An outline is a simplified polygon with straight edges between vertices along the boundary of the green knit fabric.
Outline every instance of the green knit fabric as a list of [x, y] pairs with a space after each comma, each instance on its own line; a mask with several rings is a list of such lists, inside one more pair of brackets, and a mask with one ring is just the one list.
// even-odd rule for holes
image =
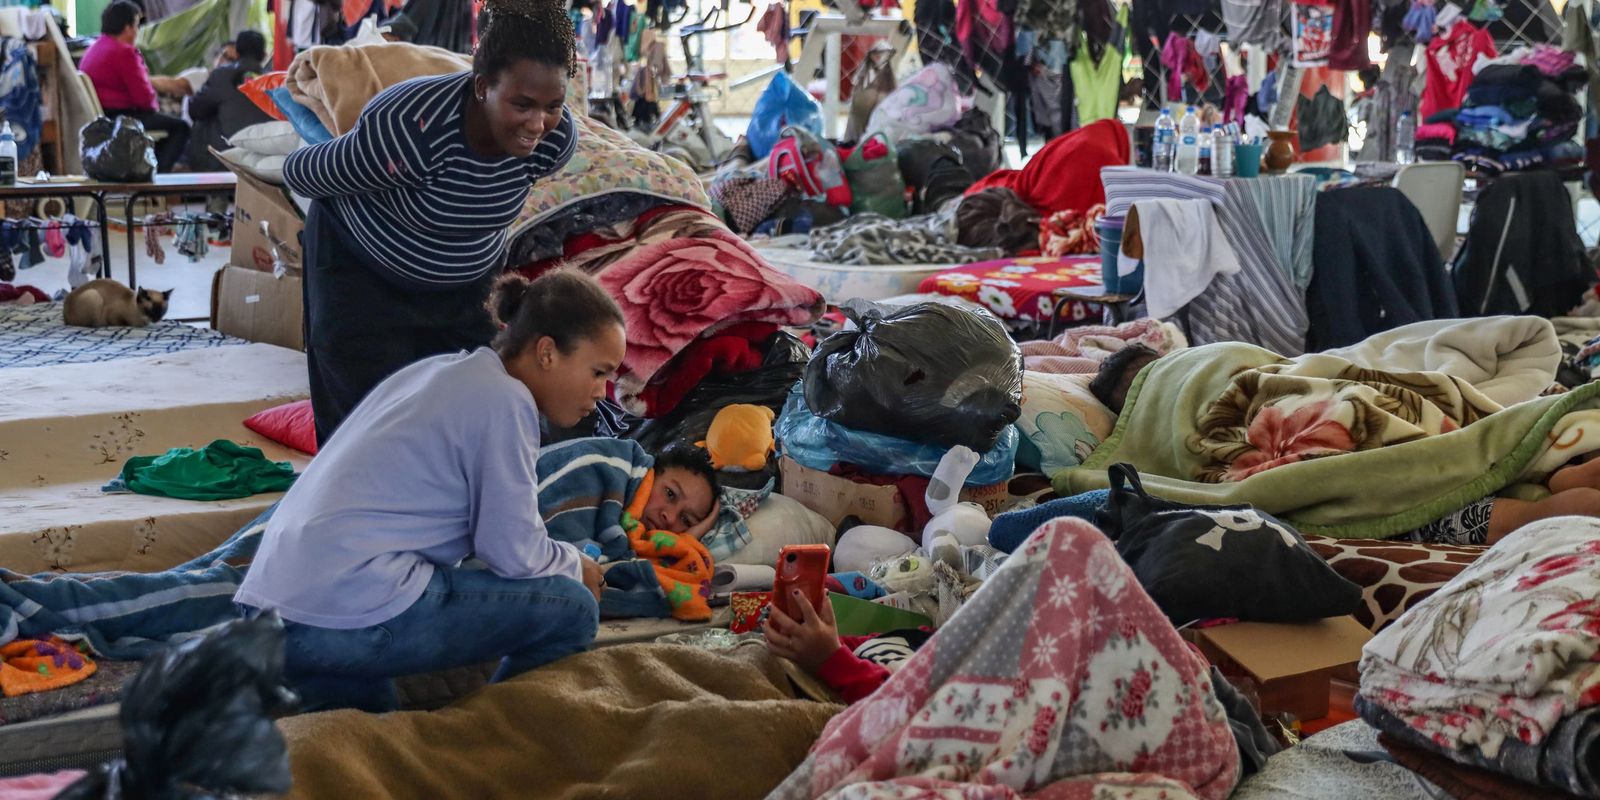
[[287, 491], [297, 476], [291, 463], [269, 461], [259, 449], [240, 445], [228, 440], [216, 440], [202, 449], [175, 448], [160, 456], [140, 456], [129, 459], [122, 470], [121, 478], [127, 489], [142, 494], [207, 501], [241, 498], [257, 494]]

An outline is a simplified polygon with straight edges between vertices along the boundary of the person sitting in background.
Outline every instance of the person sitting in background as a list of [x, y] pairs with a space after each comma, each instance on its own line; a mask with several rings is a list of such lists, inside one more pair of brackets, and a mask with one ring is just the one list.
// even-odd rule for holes
[[189, 148], [189, 164], [197, 171], [218, 171], [224, 168], [210, 152], [210, 148], [223, 150], [228, 147], [227, 139], [249, 126], [273, 121], [271, 117], [240, 91], [241, 84], [260, 74], [266, 54], [265, 37], [257, 31], [247, 30], [239, 33], [234, 43], [235, 59], [214, 69], [200, 89], [190, 100], [189, 113], [195, 124]]
[[181, 119], [158, 111], [158, 93], [181, 97], [192, 94], [192, 87], [184, 78], [152, 77], [141, 55], [134, 45], [143, 16], [139, 6], [125, 0], [118, 0], [105, 8], [101, 16], [101, 34], [83, 56], [79, 69], [92, 80], [106, 116], [114, 119], [120, 116], [128, 116], [140, 121], [148, 133], [164, 132], [166, 136], [155, 143], [158, 172], [170, 172], [185, 151], [191, 127]]

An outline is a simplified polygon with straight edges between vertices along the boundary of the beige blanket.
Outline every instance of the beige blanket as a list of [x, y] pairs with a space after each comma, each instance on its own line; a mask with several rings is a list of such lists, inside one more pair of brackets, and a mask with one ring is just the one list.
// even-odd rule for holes
[[1526, 316], [1501, 316], [1488, 318], [1436, 320], [1415, 323], [1375, 335], [1358, 344], [1325, 352], [1363, 367], [1392, 372], [1438, 372], [1466, 381], [1488, 398], [1505, 407], [1537, 398], [1553, 384], [1562, 355], [1556, 329], [1549, 320]]
[[285, 82], [293, 98], [315, 113], [333, 135], [341, 135], [353, 128], [362, 110], [370, 99], [385, 88], [412, 78], [461, 72], [471, 68], [471, 58], [439, 48], [400, 43], [389, 43], [352, 47], [316, 46], [298, 55], [291, 64]]
[[291, 798], [487, 799], [492, 798], [589, 798], [654, 800], [671, 797], [740, 800], [765, 796], [797, 766], [840, 706], [798, 698], [782, 664], [759, 646], [744, 646], [726, 655], [671, 644], [613, 647], [574, 656], [502, 684], [490, 686], [443, 710], [375, 715], [345, 710], [289, 718], [278, 723], [288, 741], [294, 783]]

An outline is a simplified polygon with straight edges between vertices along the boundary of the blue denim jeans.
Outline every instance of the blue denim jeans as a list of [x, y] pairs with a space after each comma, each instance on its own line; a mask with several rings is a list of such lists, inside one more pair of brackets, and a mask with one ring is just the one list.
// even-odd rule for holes
[[286, 621], [285, 678], [301, 696], [304, 711], [350, 708], [378, 712], [399, 708], [392, 678], [502, 660], [490, 681], [498, 682], [588, 648], [598, 631], [598, 607], [594, 596], [584, 585], [565, 576], [506, 580], [484, 569], [440, 567], [436, 569], [423, 595], [403, 613], [383, 623], [359, 629], [328, 629]]

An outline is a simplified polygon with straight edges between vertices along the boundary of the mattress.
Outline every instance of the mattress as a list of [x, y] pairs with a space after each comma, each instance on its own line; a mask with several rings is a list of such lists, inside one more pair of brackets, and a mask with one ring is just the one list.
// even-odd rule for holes
[[62, 321], [60, 303], [27, 305], [0, 305], [0, 368], [17, 368], [100, 362], [246, 344], [244, 340], [231, 337], [215, 331], [169, 321], [157, 323], [141, 328], [120, 327], [95, 329], [67, 326]]
[[917, 292], [924, 279], [961, 265], [947, 264], [851, 265], [814, 261], [810, 248], [802, 246], [757, 245], [755, 249], [771, 266], [802, 284], [821, 292], [828, 302], [836, 304], [853, 299], [878, 300]]
[[243, 344], [87, 364], [12, 369], [5, 372], [6, 402], [0, 405], [0, 566], [19, 572], [127, 570], [145, 572], [165, 569], [211, 549], [279, 498], [275, 494], [218, 502], [198, 502], [140, 495], [107, 495], [100, 490], [132, 455], [159, 454], [176, 447], [199, 447], [221, 438], [262, 449], [268, 458], [305, 467], [310, 458], [253, 434], [241, 422], [260, 410], [309, 396], [303, 353], [264, 344]]

